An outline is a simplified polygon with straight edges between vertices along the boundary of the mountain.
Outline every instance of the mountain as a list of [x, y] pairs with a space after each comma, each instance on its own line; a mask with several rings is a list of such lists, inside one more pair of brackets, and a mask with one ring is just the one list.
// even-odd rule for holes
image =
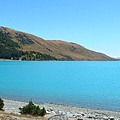
[[120, 61], [120, 56], [116, 56], [114, 57], [113, 57], [116, 61]]
[[87, 49], [82, 46], [75, 43], [62, 41], [60, 40], [45, 40], [42, 38], [38, 37], [34, 35], [23, 32], [18, 31], [8, 28], [4, 27], [0, 27], [0, 58], [3, 59], [13, 59], [32, 60], [114, 60], [114, 58], [112, 58], [104, 54], [92, 51]]

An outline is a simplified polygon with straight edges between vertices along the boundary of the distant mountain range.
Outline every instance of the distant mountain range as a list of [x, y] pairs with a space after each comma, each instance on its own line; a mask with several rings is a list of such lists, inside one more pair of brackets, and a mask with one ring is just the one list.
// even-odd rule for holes
[[75, 43], [62, 41], [60, 40], [45, 40], [41, 38], [34, 35], [23, 32], [18, 31], [8, 28], [4, 27], [0, 27], [0, 59], [13, 59], [32, 60], [79, 60], [77, 61], [84, 60], [88, 60], [92, 61], [97, 60], [101, 60], [105, 61], [110, 60], [116, 60], [102, 53], [100, 53], [93, 51], [87, 49], [82, 46]]

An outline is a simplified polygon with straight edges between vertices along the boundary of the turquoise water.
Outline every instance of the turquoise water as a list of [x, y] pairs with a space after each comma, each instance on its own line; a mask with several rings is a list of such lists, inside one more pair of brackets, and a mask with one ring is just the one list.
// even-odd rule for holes
[[38, 61], [31, 62], [25, 61], [0, 61], [0, 97], [10, 99], [16, 100], [27, 101], [32, 100], [37, 103], [42, 102], [50, 102], [62, 104], [79, 106], [83, 107], [104, 109], [111, 110], [120, 111], [120, 63], [119, 61], [113, 62], [94, 62], [96, 61], [89, 62], [85, 61], [77, 62], [63, 62], [53, 61], [55, 62], [49, 61], [50, 62]]

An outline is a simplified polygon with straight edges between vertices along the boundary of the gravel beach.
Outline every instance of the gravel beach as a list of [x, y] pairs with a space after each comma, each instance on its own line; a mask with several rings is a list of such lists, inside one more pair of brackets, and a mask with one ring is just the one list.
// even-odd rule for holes
[[[97, 110], [84, 108], [69, 106], [62, 105], [58, 104], [48, 103], [44, 103], [42, 104], [38, 104], [41, 108], [44, 107], [46, 109], [47, 113], [44, 117], [45, 118], [36, 118], [34, 119], [44, 120], [96, 120], [94, 119], [99, 120], [119, 120], [120, 118], [120, 112], [116, 112], [104, 110]], [[4, 109], [6, 113], [11, 113], [15, 115], [20, 115], [19, 111], [19, 107], [22, 107], [29, 103], [23, 102], [22, 102], [10, 100], [3, 99], [4, 101]], [[21, 118], [17, 117], [16, 120], [18, 119], [23, 120], [23, 119], [26, 120], [31, 120], [29, 117], [28, 119], [23, 117], [24, 118]], [[1, 114], [0, 114], [1, 117], [3, 115]], [[35, 118], [31, 118], [33, 119]], [[1, 120], [3, 120], [2, 118]]]

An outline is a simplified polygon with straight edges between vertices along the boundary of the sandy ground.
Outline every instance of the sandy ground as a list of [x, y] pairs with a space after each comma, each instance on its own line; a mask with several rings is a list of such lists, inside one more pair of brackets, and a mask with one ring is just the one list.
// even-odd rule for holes
[[[43, 106], [46, 110], [48, 114], [43, 117], [45, 118], [34, 118], [37, 120], [37, 119], [41, 120], [45, 119], [43, 120], [96, 120], [94, 119], [99, 120], [119, 120], [120, 118], [120, 112], [116, 112], [103, 110], [96, 110], [84, 108], [69, 106], [68, 106], [57, 104], [43, 103], [45, 104], [40, 104], [38, 105], [42, 108]], [[3, 99], [4, 101], [4, 105], [5, 103], [4, 108], [5, 112], [10, 113], [12, 113], [16, 115], [20, 115], [19, 111], [19, 107], [22, 107], [29, 103], [9, 100]], [[30, 118], [26, 119], [24, 117], [22, 118], [16, 117], [16, 120], [18, 119], [23, 120], [30, 120]], [[2, 119], [0, 120], [5, 120], [3, 119]], [[32, 119], [34, 119], [33, 117]], [[2, 114], [1, 115], [2, 117]]]

